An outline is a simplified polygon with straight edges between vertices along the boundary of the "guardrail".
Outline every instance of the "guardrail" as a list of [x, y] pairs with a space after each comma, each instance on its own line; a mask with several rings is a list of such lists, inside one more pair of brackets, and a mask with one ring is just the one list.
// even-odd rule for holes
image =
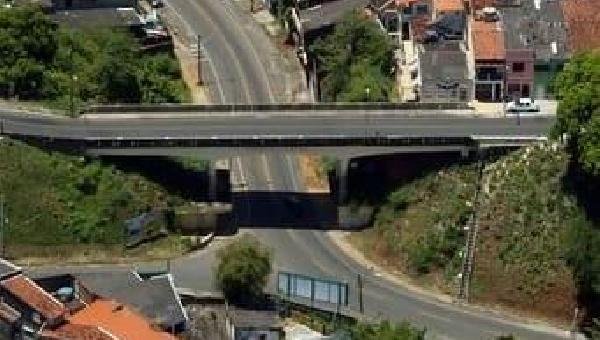
[[89, 106], [83, 109], [81, 113], [134, 113], [138, 112], [142, 113], [187, 112], [187, 113], [196, 112], [200, 113], [215, 112], [262, 112], [285, 111], [325, 111], [372, 110], [470, 110], [474, 109], [465, 103], [427, 103], [419, 102], [417, 103], [311, 103], [289, 104], [210, 104], [206, 105], [186, 104], [158, 104], [160, 105], [140, 104], [96, 105]]
[[41, 135], [7, 134], [11, 137], [43, 146], [74, 150], [99, 149], [182, 148], [223, 147], [237, 148], [242, 147], [412, 147], [434, 146], [486, 147], [521, 146], [540, 140], [545, 140], [545, 137], [537, 136], [518, 136], [495, 137], [469, 136], [462, 137], [452, 136], [420, 136], [398, 135], [355, 136], [335, 135], [281, 135], [225, 136], [153, 137], [52, 137]]

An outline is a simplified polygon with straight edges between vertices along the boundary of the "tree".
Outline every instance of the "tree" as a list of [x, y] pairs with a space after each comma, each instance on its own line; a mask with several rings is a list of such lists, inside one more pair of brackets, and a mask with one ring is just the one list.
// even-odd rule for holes
[[352, 11], [336, 26], [333, 33], [325, 38], [317, 41], [311, 49], [318, 61], [322, 93], [324, 101], [388, 101], [393, 89], [393, 47], [390, 40], [373, 21], [363, 17], [359, 13]]
[[268, 277], [271, 271], [271, 254], [269, 250], [263, 247], [255, 237], [248, 235], [242, 235], [244, 236], [218, 251], [217, 256], [219, 262], [216, 268], [216, 276], [218, 286], [228, 300], [234, 303], [250, 303], [258, 301], [263, 297], [263, 290], [267, 282]]
[[557, 121], [555, 130], [559, 133], [568, 135], [569, 141], [569, 149], [575, 161], [579, 162], [584, 169], [593, 175], [600, 175], [600, 49], [574, 57], [557, 77], [554, 82], [554, 89], [559, 100]]
[[12, 9], [0, 8], [0, 94], [9, 95], [16, 95], [28, 99], [35, 99], [40, 96], [44, 82], [43, 78], [46, 65], [50, 64], [54, 57], [57, 50], [56, 31], [56, 25], [35, 6], [27, 6]]

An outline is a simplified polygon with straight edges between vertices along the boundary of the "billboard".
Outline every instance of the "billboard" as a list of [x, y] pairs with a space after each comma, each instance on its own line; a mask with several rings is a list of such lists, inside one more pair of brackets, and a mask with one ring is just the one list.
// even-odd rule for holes
[[277, 279], [277, 290], [279, 294], [285, 297], [310, 299], [312, 301], [322, 302], [340, 305], [348, 306], [348, 283], [311, 277], [306, 275], [284, 272], [279, 272]]

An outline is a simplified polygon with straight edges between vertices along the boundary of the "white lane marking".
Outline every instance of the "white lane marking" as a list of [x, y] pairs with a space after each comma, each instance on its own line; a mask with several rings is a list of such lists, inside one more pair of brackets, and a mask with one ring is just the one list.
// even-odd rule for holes
[[239, 177], [239, 184], [241, 188], [239, 188], [243, 191], [247, 189], [247, 184], [241, 160], [241, 157], [237, 156], [232, 158], [232, 162], [235, 163], [235, 167], [237, 171], [237, 173]]
[[261, 159], [263, 167], [263, 170], [265, 174], [269, 190], [272, 191], [274, 188], [273, 180], [266, 155], [265, 153], [261, 154]]
[[[216, 83], [218, 93], [220, 98], [220, 103], [224, 103], [226, 99], [219, 77], [216, 74], [216, 70], [213, 59], [208, 51], [203, 47], [202, 43], [198, 48], [198, 52], [199, 54], [201, 47], [204, 53], [204, 54], [207, 59], [212, 73]], [[170, 2], [170, 1], [165, 2], [169, 8], [170, 7], [173, 13], [178, 17], [185, 27], [189, 34], [193, 34], [194, 31], [186, 20], [184, 19]]]
[[[269, 99], [270, 102], [274, 102], [274, 97], [269, 78], [264, 66], [259, 58], [258, 54], [253, 44], [248, 44], [249, 47], [254, 57], [256, 62], [260, 65], [261, 74], [264, 79], [262, 79], [266, 82], [268, 91]], [[237, 30], [240, 34], [240, 35], [245, 37], [247, 41], [252, 41], [248, 35], [245, 30], [240, 29], [239, 25], [233, 25], [235, 30]], [[232, 22], [237, 22], [236, 18], [230, 13], [231, 9], [224, 1], [225, 7], [225, 11], [230, 18]]]
[[[251, 98], [248, 85], [247, 80], [244, 75], [245, 75], [235, 52], [225, 37], [223, 37], [224, 44], [223, 45], [227, 50], [232, 57], [234, 61], [235, 67], [238, 74], [240, 78], [240, 82], [244, 91], [247, 101], [251, 101]], [[199, 14], [204, 17], [207, 18], [210, 23], [210, 25], [216, 29], [218, 29], [219, 25], [217, 25], [215, 21], [211, 18], [211, 16], [206, 14], [198, 3], [194, 1], [190, 1], [190, 4], [197, 9]]]

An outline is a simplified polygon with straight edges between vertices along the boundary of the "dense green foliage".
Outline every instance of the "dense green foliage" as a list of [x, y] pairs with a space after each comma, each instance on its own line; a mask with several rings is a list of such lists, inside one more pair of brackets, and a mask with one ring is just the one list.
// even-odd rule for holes
[[123, 241], [123, 221], [149, 209], [164, 204], [168, 196], [162, 189], [138, 176], [126, 175], [98, 162], [89, 162], [81, 158], [54, 153], [50, 154], [29, 146], [3, 139], [0, 143], [0, 191], [5, 197], [8, 217], [7, 240], [8, 244], [45, 245], [88, 243], [119, 244]]
[[425, 339], [425, 330], [417, 329], [406, 322], [395, 324], [388, 321], [382, 321], [376, 324], [364, 323], [358, 323], [346, 329], [347, 336], [340, 337], [343, 339], [354, 340], [421, 340]]
[[577, 196], [579, 205], [585, 207], [586, 215], [574, 223], [567, 239], [568, 245], [567, 259], [573, 270], [578, 284], [580, 299], [587, 307], [588, 316], [596, 317], [600, 315], [600, 202], [597, 197], [600, 186], [600, 49], [574, 57], [557, 77], [554, 83], [554, 90], [560, 100], [556, 132], [568, 134], [568, 150], [571, 155], [570, 171], [566, 179], [567, 187]]
[[228, 300], [234, 303], [250, 303], [260, 300], [263, 296], [263, 290], [267, 282], [268, 277], [271, 272], [271, 254], [269, 250], [263, 247], [255, 237], [248, 234], [246, 234], [225, 247], [219, 249], [217, 256], [219, 261], [216, 270], [216, 277], [219, 288], [224, 294]]
[[58, 27], [36, 7], [21, 7], [9, 9], [0, 8], [0, 95], [9, 96], [15, 95], [22, 99], [47, 101], [61, 108], [70, 108], [70, 99], [72, 94], [77, 106], [82, 103], [112, 103], [117, 102], [134, 103], [145, 102], [149, 103], [180, 102], [186, 100], [186, 89], [180, 78], [179, 66], [175, 59], [167, 53], [148, 54], [141, 51], [140, 47], [132, 36], [126, 32], [109, 30], [80, 31]]
[[377, 216], [373, 232], [383, 235], [384, 244], [379, 248], [386, 256], [402, 258], [406, 269], [411, 272], [423, 274], [435, 269], [444, 269], [448, 275], [455, 273], [460, 263], [459, 251], [464, 245], [464, 234], [462, 230], [472, 210], [472, 200], [476, 186], [476, 170], [473, 165], [460, 170], [456, 168], [428, 175], [393, 192], [388, 197], [388, 201], [380, 210]]
[[319, 74], [322, 97], [323, 101], [362, 102], [374, 101], [379, 102], [388, 101], [392, 95], [393, 89], [393, 47], [389, 39], [372, 20], [362, 17], [359, 13], [351, 12], [341, 22], [336, 25], [333, 33], [315, 43], [312, 49], [318, 60]]
[[600, 50], [575, 57], [565, 66], [563, 71], [558, 75], [554, 83], [554, 90], [559, 99], [557, 132], [568, 134], [571, 151], [575, 157], [582, 165], [585, 170], [595, 175], [600, 175]]

